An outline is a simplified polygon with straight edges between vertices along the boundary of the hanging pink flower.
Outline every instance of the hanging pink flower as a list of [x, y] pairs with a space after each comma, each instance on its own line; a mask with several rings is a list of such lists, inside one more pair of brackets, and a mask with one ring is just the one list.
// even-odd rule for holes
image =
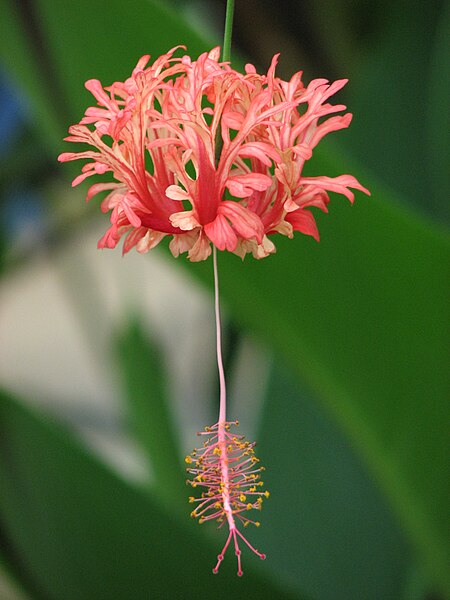
[[324, 79], [315, 79], [305, 88], [298, 72], [287, 82], [275, 76], [276, 55], [266, 75], [258, 75], [253, 65], [247, 65], [244, 75], [219, 60], [220, 49], [216, 48], [193, 61], [188, 56], [174, 57], [175, 47], [148, 67], [149, 55], [141, 58], [129, 79], [104, 88], [98, 80], [88, 80], [85, 85], [97, 100], [97, 106], [88, 108], [80, 124], [71, 126], [66, 141], [87, 143], [92, 150], [63, 153], [58, 157], [61, 162], [88, 159], [72, 185], [77, 185], [90, 176], [111, 173], [110, 182], [92, 184], [87, 193], [87, 200], [101, 192], [108, 192], [101, 204], [102, 212], [110, 212], [111, 225], [99, 242], [99, 247], [114, 248], [124, 235], [123, 253], [134, 247], [142, 254], [154, 247], [166, 236], [171, 238], [169, 247], [175, 257], [186, 251], [191, 261], [204, 260], [211, 254], [211, 243], [219, 250], [227, 250], [243, 257], [249, 252], [259, 259], [275, 251], [272, 234], [278, 233], [292, 237], [295, 230], [320, 239], [311, 207], [327, 212], [330, 191], [343, 194], [353, 203], [352, 188], [370, 194], [352, 175], [308, 177], [302, 175], [304, 163], [311, 158], [314, 148], [326, 133], [349, 127], [351, 114], [335, 115], [345, 110], [345, 105], [330, 105], [326, 100], [345, 85], [346, 79], [330, 84]]

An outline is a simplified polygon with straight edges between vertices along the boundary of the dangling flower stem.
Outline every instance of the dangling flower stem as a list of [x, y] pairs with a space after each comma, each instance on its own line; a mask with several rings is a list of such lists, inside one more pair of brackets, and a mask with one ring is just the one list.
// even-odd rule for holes
[[216, 343], [217, 361], [219, 376], [220, 395], [219, 408], [219, 429], [221, 424], [224, 424], [226, 420], [226, 385], [224, 371], [222, 354], [221, 329], [220, 303], [219, 292], [219, 283], [217, 257], [217, 250], [214, 245], [213, 250], [214, 285], [215, 293], [215, 313], [216, 335]]
[[[221, 324], [220, 311], [219, 288], [219, 283], [217, 259], [217, 249], [213, 245], [214, 286], [215, 290], [215, 310], [216, 332], [216, 340], [217, 360], [219, 376], [220, 393], [219, 416], [219, 440], [220, 438], [220, 430], [223, 429], [226, 419], [226, 387], [223, 364], [221, 342]], [[222, 57], [222, 61], [229, 61], [231, 56], [231, 44], [234, 9], [234, 0], [227, 0], [224, 34]]]

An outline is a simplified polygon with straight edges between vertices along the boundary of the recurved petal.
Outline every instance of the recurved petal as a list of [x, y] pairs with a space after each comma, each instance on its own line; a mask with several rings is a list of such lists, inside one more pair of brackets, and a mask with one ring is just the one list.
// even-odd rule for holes
[[320, 188], [342, 194], [348, 198], [352, 204], [354, 200], [354, 193], [349, 188], [358, 189], [370, 196], [370, 192], [356, 180], [356, 178], [350, 175], [341, 175], [337, 177], [317, 176], [319, 177], [308, 177], [302, 178], [302, 184], [307, 185], [311, 184]]
[[191, 249], [194, 245], [198, 238], [199, 234], [199, 230], [178, 234], [174, 234], [169, 244], [169, 248], [173, 256], [176, 258], [181, 254]]
[[188, 254], [188, 257], [191, 262], [197, 262], [202, 261], [207, 259], [211, 253], [211, 248], [210, 241], [204, 233], [200, 231], [200, 234], [196, 242], [190, 250]]
[[143, 237], [137, 242], [136, 247], [137, 252], [141, 254], [145, 253], [152, 249], [159, 244], [161, 240], [167, 235], [164, 233], [152, 230], [148, 230], [144, 237]]
[[260, 245], [264, 235], [264, 227], [260, 217], [237, 202], [229, 201], [222, 201], [219, 207], [218, 213], [229, 219], [237, 233], [245, 239], [257, 238], [256, 239]]
[[259, 173], [247, 173], [249, 174], [237, 175], [228, 178], [226, 185], [232, 195], [238, 198], [244, 198], [249, 196], [254, 190], [259, 191], [264, 191], [269, 188], [272, 183], [272, 178], [267, 175]]
[[191, 211], [183, 211], [174, 213], [170, 216], [170, 220], [173, 226], [178, 228], [184, 231], [189, 231], [201, 226], [194, 215], [194, 211], [190, 210]]
[[312, 236], [315, 240], [319, 242], [320, 238], [317, 226], [314, 217], [310, 211], [305, 209], [298, 209], [297, 211], [293, 212], [287, 214], [285, 218], [287, 222], [291, 223], [294, 230], [299, 231], [304, 234]]
[[249, 142], [242, 145], [239, 151], [239, 156], [246, 158], [255, 158], [261, 161], [266, 166], [270, 167], [273, 159], [274, 162], [281, 162], [281, 156], [274, 146], [265, 142], [256, 142]]
[[204, 226], [204, 231], [213, 244], [220, 250], [227, 250], [233, 252], [236, 248], [238, 239], [236, 233], [223, 215], [219, 213], [213, 221]]
[[86, 198], [86, 201], [88, 201], [94, 196], [99, 193], [103, 191], [117, 189], [115, 188], [123, 187], [123, 185], [119, 183], [111, 182], [106, 183], [97, 183], [92, 185], [88, 190]]
[[189, 199], [189, 194], [181, 187], [177, 185], [169, 185], [165, 191], [166, 196], [171, 199], [173, 200], [180, 201]]

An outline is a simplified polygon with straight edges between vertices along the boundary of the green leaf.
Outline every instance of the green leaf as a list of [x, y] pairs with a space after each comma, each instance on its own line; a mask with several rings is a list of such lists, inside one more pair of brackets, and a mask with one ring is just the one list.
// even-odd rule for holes
[[450, 154], [450, 118], [447, 104], [447, 100], [450, 94], [450, 62], [448, 58], [448, 40], [450, 36], [450, 4], [443, 7], [442, 15], [437, 28], [431, 60], [428, 112], [428, 167], [431, 174], [434, 197], [441, 199], [439, 206], [442, 217], [449, 217], [449, 208], [447, 200], [450, 196], [450, 179], [448, 175], [448, 158]]
[[[217, 553], [202, 536], [197, 525], [186, 518], [181, 522], [151, 494], [132, 487], [118, 478], [91, 456], [63, 430], [2, 393], [0, 400], [0, 478], [2, 482], [2, 493], [0, 497], [0, 522], [14, 546], [11, 550], [20, 558], [24, 576], [32, 579], [45, 598], [57, 600], [122, 600], [126, 598], [175, 598], [196, 599], [205, 597], [205, 589], [214, 598], [244, 597], [250, 599], [297, 598], [271, 583], [263, 574], [257, 575], [252, 572], [252, 557], [244, 556], [245, 575], [241, 580], [235, 574], [234, 556], [230, 554], [221, 573], [215, 577], [208, 566], [213, 564]], [[215, 541], [218, 546], [224, 535], [222, 530]]]
[[[374, 195], [369, 199], [358, 197], [352, 209], [341, 199], [333, 199], [329, 215], [322, 219], [320, 225], [322, 240], [319, 246], [305, 237], [297, 236], [295, 240], [277, 239], [278, 254], [259, 263], [249, 260], [243, 263], [231, 255], [220, 256], [221, 286], [230, 310], [240, 323], [267, 341], [307, 385], [344, 430], [375, 476], [434, 579], [445, 589], [450, 589], [447, 567], [449, 540], [446, 533], [447, 505], [445, 484], [447, 472], [444, 459], [447, 443], [448, 346], [443, 321], [448, 312], [447, 299], [443, 283], [446, 277], [449, 242], [444, 234], [405, 209], [381, 185], [362, 177]], [[314, 161], [315, 173], [334, 174], [339, 165], [322, 151]], [[191, 271], [210, 283], [209, 265], [188, 265]], [[346, 171], [361, 174], [361, 170], [347, 162]]]
[[32, 39], [24, 25], [27, 20], [26, 16], [21, 9], [21, 4], [5, 0], [0, 0], [0, 11], [2, 16], [0, 20], [0, 59], [15, 83], [27, 99], [26, 107], [30, 110], [30, 117], [46, 147], [57, 148], [61, 137], [61, 128], [62, 122], [58, 118], [54, 102], [53, 89], [46, 77], [41, 64], [40, 53], [33, 48]]
[[185, 475], [182, 469], [180, 460], [181, 454], [168, 401], [166, 388], [167, 374], [163, 365], [161, 349], [150, 343], [136, 323], [130, 324], [117, 341], [119, 367], [124, 384], [127, 410], [131, 428], [137, 440], [145, 451], [149, 462], [153, 470], [155, 491], [162, 494], [166, 500], [178, 505], [182, 504], [185, 512], [186, 489], [184, 485]]
[[[367, 40], [365, 47], [358, 47], [358, 60], [348, 74], [350, 82], [345, 91], [349, 106], [354, 115], [350, 134], [345, 136], [348, 150], [374, 169], [378, 175], [408, 202], [420, 207], [422, 211], [441, 220], [443, 214], [448, 214], [448, 169], [443, 138], [448, 138], [448, 113], [446, 106], [449, 75], [445, 31], [445, 4], [440, 0], [416, 3], [407, 10], [401, 2], [376, 1], [359, 3], [357, 7], [361, 24], [379, 25]], [[372, 20], [366, 16], [372, 10]]]
[[326, 414], [312, 395], [299, 386], [285, 366], [276, 361], [273, 367], [257, 440], [259, 457], [265, 466], [264, 481], [271, 494], [264, 506], [259, 546], [270, 548], [273, 556], [270, 566], [277, 570], [291, 586], [301, 586], [311, 597], [338, 600], [375, 600], [401, 597], [412, 559], [411, 548], [380, 491], [340, 429]]
[[27, 585], [21, 580], [20, 571], [16, 562], [12, 557], [8, 556], [4, 549], [8, 543], [3, 531], [0, 531], [0, 596], [6, 600], [28, 600], [32, 597], [26, 593], [26, 590], [34, 592], [33, 600], [45, 600], [37, 594], [35, 589], [32, 590], [32, 586]]

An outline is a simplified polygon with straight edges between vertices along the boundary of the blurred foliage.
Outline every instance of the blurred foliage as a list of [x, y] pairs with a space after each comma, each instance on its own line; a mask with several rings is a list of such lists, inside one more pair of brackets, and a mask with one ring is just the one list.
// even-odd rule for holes
[[[430, 591], [450, 595], [447, 508], [448, 408], [448, 345], [443, 324], [448, 311], [444, 282], [448, 273], [448, 238], [442, 225], [448, 195], [448, 113], [445, 106], [450, 79], [444, 59], [450, 24], [450, 9], [437, 0], [430, 3], [290, 1], [275, 6], [270, 1], [236, 1], [236, 43], [265, 69], [270, 56], [281, 50], [280, 71], [287, 77], [304, 64], [308, 76], [350, 77], [345, 96], [356, 119], [348, 132], [340, 132], [341, 147], [326, 141], [311, 163], [312, 174], [352, 172], [372, 191], [372, 199], [358, 198], [353, 208], [333, 198], [330, 217], [320, 217], [321, 245], [303, 237], [276, 242], [280, 253], [260, 263], [221, 256], [221, 284], [228, 311], [235, 323], [267, 344], [277, 357], [260, 420], [259, 440], [273, 498], [265, 510], [264, 526], [254, 536], [269, 558], [262, 566], [249, 559], [244, 580], [237, 580], [229, 563], [217, 579], [208, 572], [219, 538], [193, 526], [174, 498], [183, 494], [179, 454], [158, 355], [134, 322], [117, 340], [117, 360], [132, 427], [154, 470], [156, 485], [142, 491], [132, 488], [102, 466], [58, 426], [27, 410], [20, 402], [5, 395], [0, 402], [0, 528], [3, 560], [33, 598], [183, 598], [244, 596], [250, 598], [396, 599], [423, 600]], [[83, 82], [93, 76], [107, 83], [126, 77], [141, 54], [157, 55], [178, 44], [186, 44], [193, 56], [215, 44], [184, 21], [185, 3], [177, 3], [177, 13], [167, 4], [140, 0], [14, 1], [0, 0], [0, 57], [9, 77], [28, 100], [29, 132], [13, 146], [0, 182], [3, 191], [11, 182], [40, 172], [55, 176], [47, 166], [60, 149], [66, 126], [79, 119], [90, 99]], [[193, 265], [178, 262], [211, 287], [210, 264]]]

